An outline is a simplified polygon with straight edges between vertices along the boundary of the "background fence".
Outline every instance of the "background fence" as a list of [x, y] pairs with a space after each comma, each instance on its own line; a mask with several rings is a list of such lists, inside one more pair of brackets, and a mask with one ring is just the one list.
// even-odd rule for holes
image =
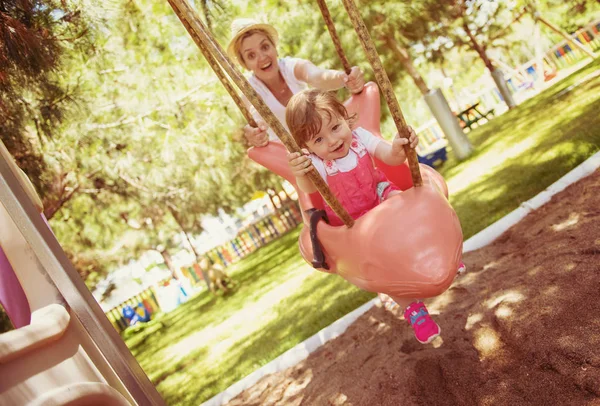
[[[232, 240], [205, 253], [211, 263], [218, 263], [226, 267], [236, 262], [270, 242], [284, 235], [297, 227], [303, 221], [298, 202], [289, 198], [285, 200], [279, 200], [279, 205], [274, 212], [265, 215], [242, 228]], [[129, 326], [129, 322], [123, 315], [124, 306], [130, 306], [141, 313], [144, 309], [151, 317], [161, 310], [156, 287], [151, 286], [104, 312], [117, 331], [122, 332]], [[180, 275], [188, 280], [191, 287], [206, 287], [199, 264], [195, 263], [180, 269]], [[156, 284], [158, 286], [170, 283], [170, 279], [166, 279]], [[185, 293], [191, 295], [194, 291]]]

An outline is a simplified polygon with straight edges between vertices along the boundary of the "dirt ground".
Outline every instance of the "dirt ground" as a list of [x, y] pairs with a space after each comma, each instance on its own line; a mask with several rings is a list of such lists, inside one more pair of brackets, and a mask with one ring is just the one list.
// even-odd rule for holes
[[464, 260], [469, 268], [445, 294], [427, 302], [431, 312], [442, 328], [442, 338], [429, 345], [421, 345], [413, 338], [409, 327], [399, 315], [375, 306], [357, 320], [343, 335], [331, 341], [296, 366], [266, 377], [231, 401], [228, 405], [370, 405], [600, 405], [600, 173], [598, 171], [554, 197], [552, 201], [530, 215], [488, 247], [466, 254]]

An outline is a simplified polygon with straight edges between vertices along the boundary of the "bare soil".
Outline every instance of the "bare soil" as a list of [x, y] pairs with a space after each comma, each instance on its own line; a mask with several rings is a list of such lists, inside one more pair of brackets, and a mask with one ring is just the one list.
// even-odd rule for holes
[[343, 335], [329, 342], [298, 365], [266, 377], [231, 401], [227, 405], [355, 405], [600, 405], [600, 172], [597, 171], [554, 197], [552, 201], [531, 214], [489, 246], [464, 255], [468, 273], [459, 277], [446, 293], [427, 302], [430, 310], [442, 328], [442, 338], [429, 345], [418, 344], [400, 313], [374, 307], [357, 320]]

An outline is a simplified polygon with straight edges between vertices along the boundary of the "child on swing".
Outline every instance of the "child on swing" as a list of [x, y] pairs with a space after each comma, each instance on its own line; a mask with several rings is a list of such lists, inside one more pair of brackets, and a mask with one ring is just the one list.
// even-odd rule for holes
[[[383, 173], [373, 165], [373, 156], [391, 166], [401, 165], [406, 159], [404, 145], [409, 144], [412, 149], [418, 145], [418, 140], [414, 131], [409, 127], [410, 139], [402, 138], [397, 134], [391, 144], [360, 127], [355, 128], [356, 114], [350, 116], [341, 102], [337, 100], [333, 93], [312, 89], [299, 92], [291, 98], [286, 109], [286, 120], [291, 134], [302, 149], [302, 153], [288, 153], [288, 162], [291, 170], [296, 178], [298, 187], [304, 192], [309, 194], [318, 191], [306, 175], [309, 171], [316, 170], [326, 182], [333, 193], [353, 219], [357, 219], [386, 199], [402, 192], [388, 180]], [[424, 304], [417, 299], [394, 298], [395, 302], [404, 309], [404, 317], [414, 330], [415, 338], [423, 344], [429, 343], [440, 334], [441, 329], [430, 316]], [[331, 226], [344, 224], [327, 204], [325, 208]]]

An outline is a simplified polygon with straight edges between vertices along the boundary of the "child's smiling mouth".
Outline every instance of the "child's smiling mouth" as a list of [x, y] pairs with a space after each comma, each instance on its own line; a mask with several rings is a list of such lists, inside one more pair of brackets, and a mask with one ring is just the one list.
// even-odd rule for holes
[[341, 152], [342, 148], [344, 147], [344, 143], [342, 143], [331, 152], [335, 152], [333, 153], [337, 152]]

